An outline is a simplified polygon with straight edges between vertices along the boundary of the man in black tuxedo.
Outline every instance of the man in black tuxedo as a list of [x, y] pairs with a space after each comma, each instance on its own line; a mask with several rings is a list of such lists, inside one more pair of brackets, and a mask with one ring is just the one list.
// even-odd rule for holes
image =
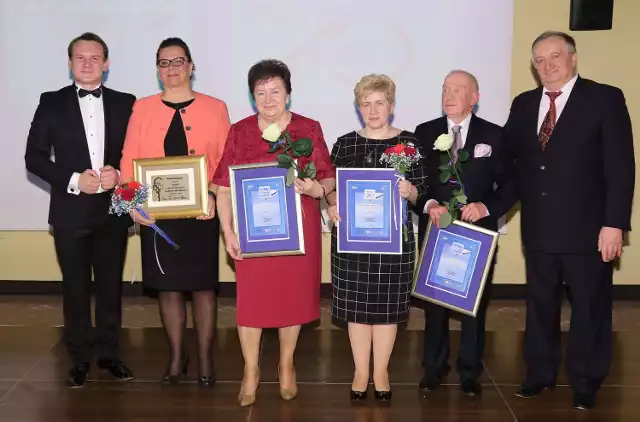
[[[503, 131], [501, 127], [478, 117], [472, 112], [479, 99], [478, 82], [474, 76], [464, 71], [453, 71], [444, 80], [442, 95], [442, 107], [446, 115], [417, 126], [415, 133], [420, 143], [421, 149], [426, 156], [431, 180], [438, 180], [437, 168], [441, 163], [441, 155], [447, 154], [433, 149], [435, 140], [443, 133], [451, 134], [455, 140], [451, 151], [455, 157], [460, 149], [470, 154], [468, 160], [461, 163], [463, 170], [461, 177], [468, 200], [482, 202], [494, 192], [494, 184], [504, 184], [505, 171], [501, 157], [503, 145]], [[478, 380], [483, 370], [482, 360], [484, 347], [486, 310], [490, 295], [493, 268], [493, 264], [476, 318], [462, 315], [461, 341], [457, 366], [462, 391], [469, 395], [481, 394], [481, 385]], [[422, 390], [435, 390], [449, 371], [449, 312], [446, 308], [430, 303], [425, 303], [425, 325], [423, 361], [424, 373], [419, 385]], [[434, 197], [415, 206], [424, 211], [419, 220], [419, 240], [421, 248], [429, 219], [439, 227], [441, 215], [448, 211], [440, 203], [452, 199], [452, 190], [460, 188], [449, 182], [434, 186]], [[489, 215], [477, 221], [478, 225], [494, 231], [498, 230], [498, 218], [507, 210], [497, 209], [491, 211]]]
[[[622, 91], [617, 88], [581, 78], [576, 71], [578, 56], [574, 39], [567, 34], [556, 32], [544, 32], [532, 44], [533, 63], [543, 86], [520, 94], [513, 101], [505, 132], [509, 160], [516, 163], [509, 185], [496, 191], [496, 197], [484, 202], [491, 212], [494, 206], [508, 207], [519, 199], [521, 203], [521, 227], [524, 246], [527, 278], [527, 314], [524, 352], [527, 369], [526, 378], [516, 395], [523, 398], [530, 398], [555, 385], [560, 356], [560, 317], [563, 283], [567, 286], [572, 309], [566, 365], [573, 394], [573, 407], [590, 410], [595, 404], [596, 394], [609, 370], [612, 342], [612, 320], [613, 260], [622, 254], [623, 232], [629, 231], [635, 178], [635, 162], [631, 122]], [[469, 205], [463, 216], [472, 220], [481, 217], [484, 207], [479, 204]]]
[[[74, 365], [69, 374], [68, 383], [70, 387], [83, 387], [95, 351], [99, 369], [110, 372], [116, 379], [125, 380], [132, 379], [134, 374], [118, 359], [118, 340], [121, 324], [121, 287], [130, 218], [109, 215], [110, 197], [119, 180], [119, 165], [128, 122], [135, 99], [133, 95], [114, 91], [101, 85], [103, 74], [108, 68], [108, 47], [99, 36], [86, 32], [72, 41], [68, 47], [69, 67], [75, 80], [74, 84], [53, 92], [43, 93], [33, 119], [27, 141], [25, 159], [27, 169], [51, 185], [49, 223], [52, 227], [56, 251], [63, 279], [64, 342]], [[96, 334], [92, 337], [91, 300], [91, 282], [92, 270], [94, 274]], [[50, 159], [52, 147], [55, 160]]]

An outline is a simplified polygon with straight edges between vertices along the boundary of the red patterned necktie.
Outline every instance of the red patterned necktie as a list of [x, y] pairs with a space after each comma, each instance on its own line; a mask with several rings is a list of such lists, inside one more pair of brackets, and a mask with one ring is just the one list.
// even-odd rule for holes
[[550, 106], [541, 126], [539, 134], [539, 140], [542, 151], [544, 151], [547, 144], [555, 126], [556, 122], [556, 112], [555, 99], [562, 94], [562, 90], [557, 92], [546, 92], [545, 94], [549, 96], [550, 100]]

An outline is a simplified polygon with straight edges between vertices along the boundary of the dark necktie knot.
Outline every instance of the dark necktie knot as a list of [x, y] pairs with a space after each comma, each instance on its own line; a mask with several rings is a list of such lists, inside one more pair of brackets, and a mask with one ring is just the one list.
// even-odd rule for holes
[[546, 92], [546, 95], [549, 96], [551, 102], [554, 102], [556, 98], [560, 96], [562, 93], [562, 91], [559, 91], [555, 92]]
[[101, 87], [99, 87], [95, 89], [90, 91], [82, 88], [79, 89], [78, 94], [80, 98], [84, 98], [88, 95], [92, 95], [97, 98], [101, 97], [102, 92]]

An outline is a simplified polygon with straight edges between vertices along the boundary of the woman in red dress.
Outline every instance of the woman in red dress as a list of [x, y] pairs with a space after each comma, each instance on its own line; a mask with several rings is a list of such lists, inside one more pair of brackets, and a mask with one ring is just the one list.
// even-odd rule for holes
[[[280, 344], [279, 376], [281, 397], [287, 401], [296, 397], [297, 389], [293, 358], [301, 325], [320, 318], [320, 290], [322, 255], [320, 214], [318, 200], [335, 190], [335, 173], [319, 122], [288, 111], [286, 106], [291, 92], [290, 71], [284, 63], [274, 60], [265, 60], [254, 65], [249, 72], [248, 81], [258, 112], [232, 125], [228, 135], [222, 158], [212, 181], [217, 185], [218, 211], [227, 251], [235, 261], [237, 292], [237, 325], [245, 364], [241, 390], [238, 398], [240, 405], [247, 406], [254, 402], [259, 380], [259, 353], [262, 328], [278, 328]], [[311, 159], [317, 168], [316, 179], [295, 180], [295, 189], [302, 197], [303, 228], [306, 255], [243, 259], [234, 230], [228, 169], [230, 165], [275, 161], [276, 155], [268, 152], [269, 144], [262, 137], [263, 130], [273, 123], [289, 132], [293, 141], [302, 137], [310, 138], [313, 142], [313, 151], [310, 157], [300, 157], [297, 162], [302, 169]]]

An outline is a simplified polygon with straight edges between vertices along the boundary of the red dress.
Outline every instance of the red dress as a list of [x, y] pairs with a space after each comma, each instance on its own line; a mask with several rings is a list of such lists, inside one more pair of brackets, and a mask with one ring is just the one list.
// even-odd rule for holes
[[[237, 324], [241, 326], [267, 328], [291, 326], [306, 323], [320, 318], [320, 289], [322, 262], [321, 225], [318, 201], [306, 195], [302, 195], [303, 229], [306, 255], [248, 258], [235, 262], [237, 293]], [[230, 165], [275, 161], [277, 155], [268, 152], [269, 145], [262, 137], [257, 115], [252, 115], [232, 125], [229, 131], [223, 155], [212, 181], [217, 185], [229, 187], [229, 178], [228, 169]], [[335, 178], [335, 171], [325, 142], [320, 123], [292, 112], [292, 118], [286, 129], [290, 134], [293, 141], [301, 137], [311, 138], [313, 142], [313, 151], [311, 157], [300, 157], [299, 162], [300, 167], [304, 167], [311, 158], [317, 169], [317, 180]]]

